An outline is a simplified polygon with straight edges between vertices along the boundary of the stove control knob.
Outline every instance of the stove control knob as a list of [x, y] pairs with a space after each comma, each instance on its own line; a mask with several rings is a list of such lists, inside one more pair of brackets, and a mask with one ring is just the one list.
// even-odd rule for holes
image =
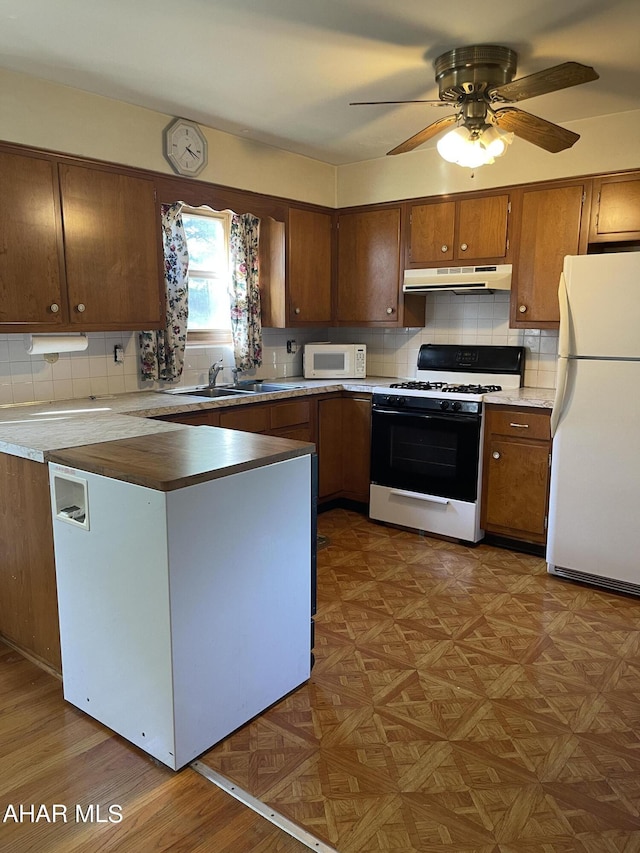
[[440, 402], [440, 409], [444, 411], [448, 410], [449, 408], [449, 401], [445, 400], [444, 400]]
[[453, 401], [452, 404], [452, 410], [455, 411], [460, 411], [462, 407], [462, 405], [460, 401]]
[[394, 399], [395, 406], [396, 405], [401, 407], [406, 405], [406, 398], [402, 396], [396, 396]]

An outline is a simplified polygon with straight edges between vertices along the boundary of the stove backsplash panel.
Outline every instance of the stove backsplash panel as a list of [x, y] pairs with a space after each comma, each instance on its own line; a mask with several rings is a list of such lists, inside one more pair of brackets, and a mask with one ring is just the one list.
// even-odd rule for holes
[[458, 296], [452, 293], [427, 294], [426, 299], [426, 325], [424, 329], [329, 329], [329, 338], [334, 342], [354, 342], [367, 344], [367, 371], [369, 375], [415, 378], [418, 351], [422, 343], [505, 345], [517, 345], [526, 347], [526, 356], [524, 384], [530, 387], [554, 388], [556, 384], [556, 364], [558, 345], [558, 331], [537, 329], [517, 330], [509, 328], [509, 292], [491, 294]]

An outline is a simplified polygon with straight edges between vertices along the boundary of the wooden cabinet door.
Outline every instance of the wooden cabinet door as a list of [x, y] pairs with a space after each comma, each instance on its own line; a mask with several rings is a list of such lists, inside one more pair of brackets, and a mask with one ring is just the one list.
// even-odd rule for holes
[[333, 222], [332, 214], [291, 207], [289, 211], [288, 254], [288, 285], [287, 308], [288, 324], [292, 326], [305, 323], [328, 324], [332, 321], [332, 301], [331, 294], [332, 272], [332, 244]]
[[596, 201], [592, 215], [590, 234], [590, 242], [604, 242], [636, 240], [640, 239], [640, 174], [636, 173], [628, 175], [620, 175], [594, 180], [594, 197]]
[[[28, 324], [28, 331], [59, 327], [66, 319], [66, 300], [64, 294], [64, 275], [56, 162], [49, 159], [2, 152], [0, 156], [0, 325], [15, 323]], [[9, 326], [5, 331], [18, 331]]]
[[586, 243], [583, 234], [583, 207], [588, 189], [587, 183], [582, 182], [565, 186], [523, 190], [518, 200], [518, 223], [512, 282], [511, 307], [511, 327], [551, 328], [559, 324], [558, 286], [565, 255], [575, 255], [586, 249]]
[[343, 433], [342, 404], [343, 400], [339, 397], [320, 400], [318, 404], [318, 459], [319, 475], [318, 498], [324, 498], [337, 495], [342, 491], [342, 464], [343, 456], [342, 449]]
[[488, 491], [485, 512], [485, 529], [504, 535], [543, 542], [546, 535], [546, 502], [548, 490], [549, 450], [544, 445], [510, 440], [506, 438], [492, 438], [489, 445]]
[[509, 195], [501, 195], [464, 199], [458, 202], [458, 218], [454, 256], [465, 262], [490, 259], [504, 259], [507, 253], [507, 231], [509, 207]]
[[370, 475], [370, 467], [371, 397], [346, 397], [341, 400], [342, 404], [342, 418], [343, 476], [342, 489], [344, 496], [357, 501], [368, 503], [369, 499]]
[[412, 205], [409, 210], [410, 226], [409, 249], [409, 260], [412, 265], [423, 266], [437, 265], [445, 261], [454, 260], [455, 212], [455, 201]]
[[219, 419], [219, 425], [224, 428], [260, 433], [268, 430], [270, 426], [269, 405], [250, 406], [245, 405], [221, 411]]
[[160, 219], [152, 180], [94, 168], [59, 164], [67, 276], [71, 323], [82, 329], [142, 330], [161, 326], [164, 321], [164, 285], [162, 279]]
[[546, 522], [548, 502], [551, 442], [549, 428], [549, 412], [528, 410], [524, 408], [487, 407], [481, 511], [481, 525], [488, 533], [541, 545], [546, 541]]
[[338, 255], [337, 318], [340, 323], [398, 325], [398, 319], [401, 265], [400, 260], [400, 207], [341, 214], [338, 221]]

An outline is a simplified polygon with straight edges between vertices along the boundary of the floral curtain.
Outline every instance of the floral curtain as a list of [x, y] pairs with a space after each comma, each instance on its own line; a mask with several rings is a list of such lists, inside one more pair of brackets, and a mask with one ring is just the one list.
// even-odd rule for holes
[[181, 212], [184, 202], [177, 202], [171, 205], [162, 206], [162, 219], [166, 296], [166, 328], [158, 330], [140, 332], [139, 339], [141, 366], [141, 379], [146, 380], [176, 381], [182, 376], [187, 335], [188, 303], [188, 269], [189, 259]]
[[235, 362], [236, 367], [241, 370], [249, 370], [262, 364], [262, 334], [260, 305], [258, 252], [260, 220], [251, 214], [238, 215], [234, 213], [231, 218], [230, 237], [230, 283], [231, 323]]

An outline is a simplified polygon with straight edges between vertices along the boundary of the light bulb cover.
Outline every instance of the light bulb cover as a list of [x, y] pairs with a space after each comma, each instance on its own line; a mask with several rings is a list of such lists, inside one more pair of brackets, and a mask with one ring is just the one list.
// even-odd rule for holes
[[513, 133], [507, 133], [492, 125], [487, 124], [480, 132], [476, 130], [471, 131], [465, 125], [461, 125], [443, 136], [437, 143], [437, 149], [440, 155], [447, 161], [469, 168], [476, 168], [480, 166], [493, 163], [495, 158], [503, 155], [513, 138]]

